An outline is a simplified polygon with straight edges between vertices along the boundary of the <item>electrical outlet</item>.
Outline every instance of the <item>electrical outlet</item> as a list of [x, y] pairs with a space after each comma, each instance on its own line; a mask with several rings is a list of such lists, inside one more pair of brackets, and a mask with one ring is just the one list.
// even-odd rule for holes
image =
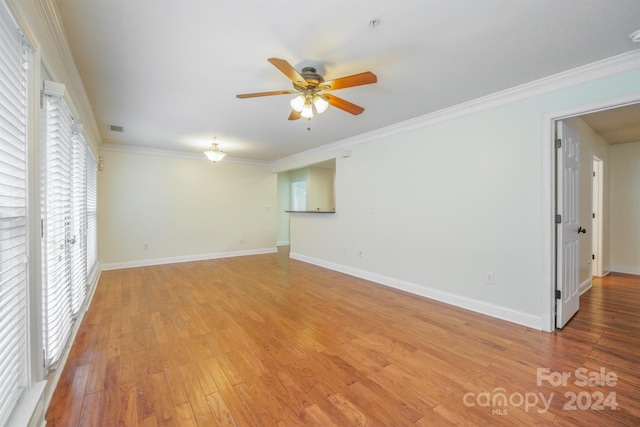
[[494, 284], [494, 273], [492, 272], [485, 272], [485, 284]]
[[145, 242], [144, 244], [143, 242], [143, 248], [144, 250], [148, 250], [149, 248], [149, 243]]
[[241, 244], [245, 242], [244, 236], [240, 236], [239, 242], [241, 243]]
[[362, 258], [364, 253], [364, 252], [363, 250], [359, 250], [358, 255], [361, 259]]

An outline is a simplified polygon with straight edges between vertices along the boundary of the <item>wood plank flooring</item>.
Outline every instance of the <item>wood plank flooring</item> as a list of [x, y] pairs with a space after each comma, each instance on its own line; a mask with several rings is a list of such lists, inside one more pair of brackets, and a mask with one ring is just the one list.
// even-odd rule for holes
[[[580, 311], [563, 331], [546, 334], [286, 258], [286, 254], [272, 254], [103, 272], [92, 304], [83, 321], [46, 415], [47, 426], [295, 426], [299, 425], [340, 426], [540, 425], [577, 426], [640, 425], [640, 277], [615, 274], [595, 281], [594, 288], [581, 297]], [[566, 372], [571, 373], [566, 385], [546, 380], [537, 385], [537, 368], [548, 368], [546, 378], [553, 380]], [[591, 377], [586, 385], [575, 384], [581, 373]], [[607, 372], [618, 376], [614, 386]]]

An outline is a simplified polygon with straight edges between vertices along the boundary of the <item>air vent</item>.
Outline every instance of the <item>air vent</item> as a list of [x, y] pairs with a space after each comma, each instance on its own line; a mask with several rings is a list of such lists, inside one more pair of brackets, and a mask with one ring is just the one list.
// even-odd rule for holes
[[109, 125], [110, 131], [115, 132], [122, 132], [124, 131], [124, 127], [123, 126], [113, 125]]

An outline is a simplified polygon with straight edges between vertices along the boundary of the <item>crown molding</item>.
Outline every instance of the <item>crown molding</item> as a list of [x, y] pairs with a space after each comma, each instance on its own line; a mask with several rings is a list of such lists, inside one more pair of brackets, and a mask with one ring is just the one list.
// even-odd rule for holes
[[[173, 150], [150, 147], [144, 147], [121, 144], [107, 143], [102, 143], [99, 147], [100, 151], [113, 152], [119, 152], [132, 154], [156, 156], [163, 157], [180, 158], [194, 160], [200, 160], [210, 162], [203, 153], [197, 153], [186, 151]], [[273, 168], [273, 162], [268, 162], [242, 158], [227, 156], [222, 160], [216, 163], [230, 163]]]
[[277, 160], [274, 165], [276, 170], [308, 158], [331, 153], [382, 138], [409, 131], [515, 102], [582, 84], [606, 77], [634, 70], [640, 69], [640, 48], [632, 51], [579, 67], [495, 93], [411, 119], [348, 138], [331, 143]]
[[[100, 142], [101, 138], [92, 108], [87, 95], [81, 78], [75, 63], [62, 23], [57, 7], [54, 0], [34, 0], [35, 6], [42, 20], [44, 27], [56, 50], [56, 53], [61, 60], [68, 81], [63, 82], [70, 88], [69, 95], [65, 98], [75, 118], [83, 124], [90, 137], [89, 140], [95, 143], [96, 147]], [[42, 60], [50, 71], [52, 71], [43, 55]]]

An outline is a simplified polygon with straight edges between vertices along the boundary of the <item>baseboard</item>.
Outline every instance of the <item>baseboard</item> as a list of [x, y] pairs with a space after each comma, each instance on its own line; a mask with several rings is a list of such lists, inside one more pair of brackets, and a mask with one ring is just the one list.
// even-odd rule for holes
[[581, 284], [580, 282], [579, 289], [580, 295], [584, 294], [586, 292], [590, 289], [592, 288], [592, 278], [590, 277], [584, 281]]
[[611, 267], [612, 266], [608, 265], [603, 268], [602, 277], [605, 277], [611, 273]]
[[286, 246], [290, 245], [290, 241], [288, 240], [286, 241], [279, 241], [275, 244], [278, 246]]
[[117, 263], [107, 263], [102, 265], [102, 270], [104, 271], [121, 269], [142, 267], [167, 264], [207, 260], [242, 256], [257, 255], [273, 253], [277, 253], [277, 247], [273, 247], [271, 248], [265, 248], [249, 250], [213, 253], [196, 255], [162, 258], [121, 262]]
[[379, 274], [311, 257], [297, 253], [290, 253], [290, 258], [367, 280], [414, 294], [475, 312], [542, 331], [542, 318], [529, 314], [466, 297], [430, 288]]
[[640, 267], [634, 266], [621, 266], [611, 265], [610, 267], [610, 271], [612, 272], [630, 274], [636, 275], [640, 275]]

